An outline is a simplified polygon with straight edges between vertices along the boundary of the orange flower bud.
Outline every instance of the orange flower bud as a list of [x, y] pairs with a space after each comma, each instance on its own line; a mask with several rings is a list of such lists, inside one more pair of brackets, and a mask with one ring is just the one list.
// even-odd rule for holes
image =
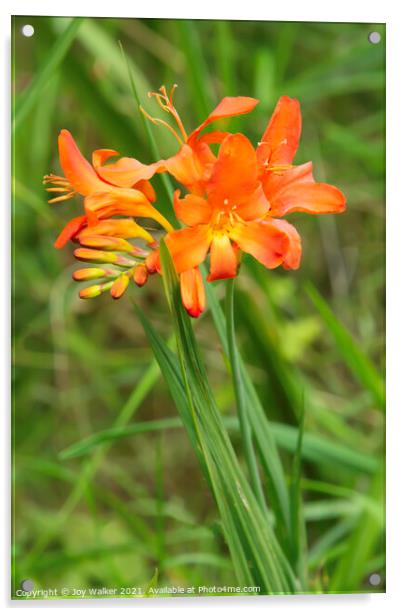
[[105, 291], [111, 288], [114, 282], [107, 282], [109, 283], [104, 283], [91, 286], [80, 290], [79, 293], [79, 297], [82, 299], [90, 299], [98, 296]]
[[79, 281], [91, 280], [99, 278], [104, 278], [106, 275], [106, 270], [99, 268], [84, 268], [75, 271], [72, 276], [74, 280]]
[[129, 276], [126, 274], [122, 274], [120, 277], [115, 280], [111, 288], [110, 292], [113, 299], [119, 299], [125, 292], [129, 283]]
[[145, 264], [147, 269], [150, 274], [152, 274], [156, 272], [160, 272], [160, 270], [159, 251], [153, 251], [146, 257]]
[[114, 251], [130, 253], [131, 254], [136, 253], [136, 250], [134, 246], [124, 239], [115, 237], [96, 235], [80, 235], [79, 240], [81, 245], [87, 247], [101, 249], [109, 251]]
[[137, 286], [141, 287], [147, 282], [148, 276], [148, 272], [147, 267], [143, 264], [139, 264], [134, 270], [133, 277], [134, 281]]
[[74, 256], [79, 260], [84, 261], [88, 261], [96, 263], [112, 263], [118, 265], [130, 267], [136, 265], [135, 261], [114, 253], [87, 248], [79, 248], [74, 251]]

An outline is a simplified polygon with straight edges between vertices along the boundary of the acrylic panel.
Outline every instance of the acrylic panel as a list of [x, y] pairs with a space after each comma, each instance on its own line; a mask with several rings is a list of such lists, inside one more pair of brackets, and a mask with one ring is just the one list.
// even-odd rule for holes
[[385, 24], [50, 17], [17, 16], [12, 20], [13, 274], [13, 473], [12, 598], [20, 600], [49, 599], [235, 596], [385, 592], [384, 440], [385, 380]]

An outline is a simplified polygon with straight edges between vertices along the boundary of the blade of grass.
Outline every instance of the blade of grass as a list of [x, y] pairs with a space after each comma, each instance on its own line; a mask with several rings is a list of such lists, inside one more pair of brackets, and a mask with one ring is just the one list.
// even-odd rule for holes
[[306, 283], [305, 288], [308, 295], [317, 310], [320, 314], [336, 342], [338, 351], [356, 379], [371, 393], [380, 410], [385, 411], [385, 387], [383, 379], [381, 375], [371, 361], [346, 329], [339, 321], [323, 298], [311, 283]]
[[[312, 434], [305, 433], [303, 439], [302, 452], [309, 460], [319, 465], [328, 464], [336, 468], [341, 468], [354, 473], [357, 472], [373, 474], [378, 468], [378, 462], [375, 456], [361, 453], [339, 444], [333, 442], [328, 439]], [[297, 442], [297, 431], [291, 426], [290, 425], [274, 423], [275, 435], [278, 442], [289, 451], [295, 451]]]
[[303, 502], [301, 486], [301, 475], [302, 447], [304, 432], [305, 415], [304, 394], [302, 397], [297, 443], [291, 472], [290, 491], [291, 526], [292, 532], [290, 544], [291, 548], [291, 562], [301, 581], [302, 587], [306, 586], [307, 573], [306, 562], [307, 546], [305, 520], [303, 508]]
[[258, 500], [262, 508], [265, 509], [266, 505], [253, 444], [253, 438], [246, 405], [246, 394], [241, 374], [238, 351], [236, 343], [235, 332], [234, 309], [234, 287], [235, 279], [227, 280], [226, 297], [226, 323], [229, 357], [232, 376], [232, 381], [236, 399], [236, 403], [244, 452], [255, 496]]
[[88, 437], [76, 443], [61, 451], [59, 455], [59, 460], [64, 460], [85, 455], [101, 445], [105, 443], [111, 443], [126, 437], [138, 434], [164, 430], [181, 428], [182, 425], [179, 419], [175, 417], [170, 417], [165, 419], [147, 421], [143, 422], [137, 422], [134, 424], [123, 427], [112, 428], [92, 434]]
[[[337, 468], [351, 472], [374, 473], [377, 467], [376, 459], [371, 455], [358, 453], [342, 446], [336, 446], [327, 439], [304, 432], [301, 454], [303, 459], [312, 462], [327, 464]], [[179, 418], [169, 417], [164, 419], [139, 422], [122, 427], [112, 428], [97, 432], [86, 438], [71, 445], [60, 452], [59, 457], [64, 460], [88, 454], [103, 444], [139, 434], [163, 430], [176, 429], [183, 427]], [[277, 445], [289, 452], [294, 454], [296, 450], [298, 441], [298, 429], [292, 426], [271, 422], [270, 427]], [[223, 421], [226, 428], [230, 430], [239, 430], [239, 425], [237, 417], [224, 417]], [[178, 380], [176, 386], [181, 381], [176, 374]]]
[[165, 498], [164, 497], [164, 468], [162, 450], [162, 441], [159, 434], [156, 446], [155, 477], [156, 495], [155, 494], [156, 516], [156, 529], [155, 527], [157, 550], [158, 556], [159, 570], [163, 572], [166, 558], [166, 528], [163, 506]]
[[[258, 449], [262, 466], [266, 477], [268, 494], [271, 506], [275, 515], [282, 544], [288, 548], [288, 543], [290, 535], [290, 515], [289, 496], [282, 463], [278, 453], [270, 422], [269, 422], [240, 354], [239, 361], [242, 380], [245, 388], [248, 414]], [[216, 297], [214, 290], [211, 285], [207, 285], [206, 290], [208, 302], [225, 356], [228, 357], [229, 351], [227, 343], [226, 328], [222, 309]]]
[[329, 530], [322, 534], [309, 550], [309, 557], [308, 564], [310, 569], [325, 566], [328, 552], [336, 545], [347, 535], [352, 531], [356, 523], [358, 516], [350, 516], [341, 519], [336, 524], [331, 526]]

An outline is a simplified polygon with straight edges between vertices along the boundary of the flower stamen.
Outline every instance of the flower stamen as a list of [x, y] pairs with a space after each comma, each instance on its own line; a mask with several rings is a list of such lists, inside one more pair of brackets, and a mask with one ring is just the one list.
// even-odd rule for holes
[[[185, 142], [188, 140], [188, 136], [180, 117], [173, 103], [173, 99], [174, 93], [177, 87], [177, 84], [174, 84], [171, 89], [170, 93], [168, 96], [165, 86], [161, 86], [158, 92], [148, 92], [148, 98], [155, 97], [157, 102], [163, 111], [171, 115], [174, 119], [176, 123]], [[172, 127], [166, 123], [163, 125], [168, 126], [171, 131], [173, 131]], [[146, 117], [152, 121], [156, 118], [152, 120], [150, 116], [145, 113]], [[177, 139], [178, 137], [176, 131], [173, 133]], [[183, 143], [182, 139], [178, 139], [180, 143]], [[141, 111], [144, 113], [143, 109], [140, 107]], [[163, 121], [159, 121], [159, 123], [163, 123]]]
[[293, 166], [292, 164], [278, 164], [270, 165], [268, 159], [263, 163], [266, 172], [267, 171], [274, 173], [276, 175], [283, 175], [284, 172], [294, 167]]
[[183, 141], [175, 130], [165, 121], [159, 118], [155, 118], [152, 116], [140, 105], [139, 109], [142, 114], [150, 121], [154, 124], [157, 125], [159, 124], [164, 126], [172, 133], [179, 143], [181, 145], [183, 145]]
[[48, 200], [48, 203], [56, 203], [71, 199], [75, 196], [76, 192], [70, 182], [65, 178], [61, 176], [57, 176], [53, 174], [49, 174], [44, 176], [43, 180], [43, 184], [53, 184], [53, 186], [46, 188], [46, 191], [50, 193], [66, 193], [52, 198]]

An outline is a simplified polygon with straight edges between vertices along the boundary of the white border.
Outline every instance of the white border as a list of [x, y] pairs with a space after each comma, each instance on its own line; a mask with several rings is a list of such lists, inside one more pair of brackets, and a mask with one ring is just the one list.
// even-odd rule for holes
[[[0, 26], [2, 31], [3, 75], [9, 75], [10, 33], [10, 15], [77, 15], [127, 17], [207, 18], [283, 21], [317, 21], [387, 23], [387, 360], [388, 419], [387, 424], [387, 595], [336, 595], [253, 598], [219, 598], [116, 601], [110, 600], [83, 602], [50, 601], [46, 602], [22, 603], [9, 601], [9, 451], [9, 394], [2, 406], [3, 423], [1, 431], [2, 444], [0, 460], [4, 468], [2, 487], [2, 499], [0, 596], [4, 606], [9, 609], [52, 609], [67, 608], [104, 609], [129, 608], [139, 612], [152, 608], [170, 612], [182, 609], [207, 609], [213, 612], [227, 608], [234, 612], [249, 608], [261, 613], [271, 609], [283, 613], [290, 611], [305, 616], [324, 611], [328, 614], [342, 612], [355, 615], [377, 616], [379, 609], [389, 611], [401, 604], [398, 593], [401, 582], [401, 560], [402, 548], [400, 524], [402, 517], [402, 494], [400, 478], [402, 426], [401, 379], [402, 362], [401, 351], [402, 344], [400, 323], [402, 315], [401, 286], [401, 260], [402, 198], [400, 180], [402, 170], [400, 144], [402, 138], [401, 115], [401, 87], [402, 29], [397, 3], [390, 0], [360, 2], [351, 0], [338, 0], [334, 4], [310, 0], [288, 0], [284, 3], [252, 0], [236, 5], [229, 1], [218, 3], [213, 0], [203, 0], [197, 3], [185, 3], [175, 0], [141, 3], [119, 0], [102, 3], [74, 0], [61, 4], [51, 0], [21, 1], [6, 1], [2, 2]], [[3, 237], [1, 244], [3, 274], [0, 335], [3, 363], [1, 392], [9, 392], [9, 357], [8, 346], [9, 332], [9, 301], [5, 290], [9, 275], [9, 186], [10, 153], [9, 148], [9, 117], [10, 107], [8, 90], [4, 85], [9, 79], [3, 77], [2, 112], [1, 116], [3, 141], [1, 150], [3, 175], [0, 212]]]
[[4, 3], [11, 5], [11, 14], [30, 15], [56, 15], [60, 16], [71, 15], [77, 16], [120, 17], [164, 17], [173, 19], [178, 18], [257, 20], [284, 21], [317, 21], [381, 23], [387, 21], [387, 0], [380, 2], [366, 1], [362, 3], [350, 0], [339, 0], [332, 5], [324, 6], [321, 2], [310, 0], [299, 1], [295, 0], [288, 0], [285, 5], [279, 2], [263, 3], [253, 0], [237, 4], [228, 1], [218, 3], [213, 0], [203, 0], [193, 4], [188, 2], [184, 3], [179, 0], [171, 0], [167, 1], [155, 0], [151, 2], [135, 4], [129, 0], [115, 0], [111, 3], [93, 3], [83, 0], [69, 0], [68, 4], [57, 3], [52, 0], [36, 0], [34, 4], [28, 0]]

